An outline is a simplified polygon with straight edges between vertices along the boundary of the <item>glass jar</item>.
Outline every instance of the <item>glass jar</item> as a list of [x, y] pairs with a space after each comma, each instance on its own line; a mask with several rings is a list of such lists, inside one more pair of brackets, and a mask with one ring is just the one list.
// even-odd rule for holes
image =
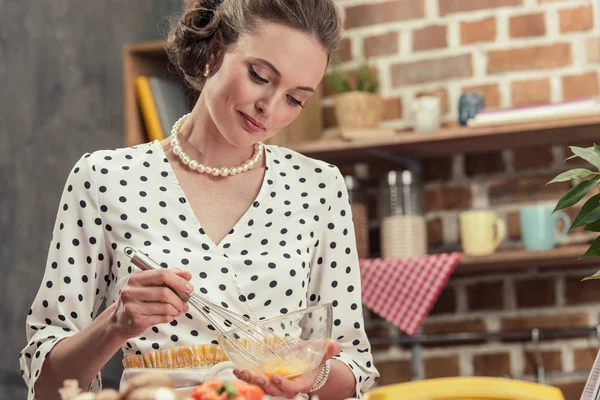
[[358, 179], [354, 176], [350, 175], [346, 175], [344, 178], [346, 186], [348, 190], [349, 198], [353, 220], [356, 239], [356, 245], [359, 258], [369, 258], [369, 243], [368, 220], [367, 197]]
[[426, 225], [423, 202], [423, 188], [420, 175], [412, 170], [401, 170], [399, 171], [390, 171], [381, 179], [379, 190], [381, 225], [380, 229], [381, 243], [381, 255], [385, 258], [401, 258], [427, 255], [427, 246]]

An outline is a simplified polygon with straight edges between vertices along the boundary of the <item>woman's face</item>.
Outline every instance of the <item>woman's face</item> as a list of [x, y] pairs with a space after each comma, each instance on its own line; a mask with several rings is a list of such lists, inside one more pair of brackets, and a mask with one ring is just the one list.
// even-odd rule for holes
[[300, 31], [276, 23], [265, 23], [255, 34], [240, 36], [239, 40], [223, 52], [222, 59], [219, 66], [206, 82], [203, 91], [210, 114], [218, 130], [231, 145], [238, 147], [245, 147], [272, 137], [280, 130], [291, 123], [299, 114], [303, 106], [313, 93], [324, 75], [327, 63], [327, 53], [324, 47], [314, 38]]

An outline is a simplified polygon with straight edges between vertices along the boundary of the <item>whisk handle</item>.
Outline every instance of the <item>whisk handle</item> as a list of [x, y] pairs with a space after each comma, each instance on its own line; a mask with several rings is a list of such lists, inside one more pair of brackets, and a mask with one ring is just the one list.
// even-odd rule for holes
[[[142, 270], [159, 270], [164, 269], [148, 256], [144, 254], [129, 247], [125, 247], [125, 253], [130, 259], [132, 263]], [[174, 293], [178, 295], [184, 302], [188, 301], [190, 297], [188, 294], [182, 293], [177, 292], [176, 290], [165, 284], [163, 286], [169, 287]]]

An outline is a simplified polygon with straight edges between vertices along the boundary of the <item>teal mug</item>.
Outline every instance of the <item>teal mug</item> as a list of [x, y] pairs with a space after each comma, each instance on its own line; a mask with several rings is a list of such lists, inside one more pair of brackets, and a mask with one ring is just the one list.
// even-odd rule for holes
[[[520, 210], [520, 220], [521, 236], [525, 249], [530, 250], [546, 250], [554, 248], [559, 241], [568, 231], [571, 225], [571, 221], [568, 215], [562, 211], [552, 214], [553, 207], [544, 205], [526, 206]], [[556, 228], [558, 220], [563, 220], [564, 225], [561, 232], [557, 235]]]

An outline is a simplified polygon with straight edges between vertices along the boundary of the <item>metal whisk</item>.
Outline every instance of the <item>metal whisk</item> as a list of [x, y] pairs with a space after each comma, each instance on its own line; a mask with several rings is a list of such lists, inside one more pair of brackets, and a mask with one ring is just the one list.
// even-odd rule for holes
[[[233, 347], [249, 361], [256, 365], [260, 364], [260, 360], [246, 349], [239, 341], [229, 338], [229, 335], [222, 335], [229, 331], [220, 324], [232, 329], [246, 328], [255, 321], [244, 315], [240, 315], [225, 308], [209, 301], [196, 293], [189, 295], [184, 293], [180, 293], [172, 289], [180, 298], [198, 311], [215, 329], [229, 346]], [[285, 340], [275, 335], [273, 331], [257, 323], [256, 329], [247, 330], [246, 334], [258, 343], [258, 345], [277, 357], [282, 357], [287, 353], [291, 351]], [[163, 268], [147, 255], [135, 250], [130, 247], [126, 247], [124, 251], [134, 265], [143, 270], [161, 269]], [[275, 347], [269, 345], [269, 343], [275, 343], [279, 345]]]

